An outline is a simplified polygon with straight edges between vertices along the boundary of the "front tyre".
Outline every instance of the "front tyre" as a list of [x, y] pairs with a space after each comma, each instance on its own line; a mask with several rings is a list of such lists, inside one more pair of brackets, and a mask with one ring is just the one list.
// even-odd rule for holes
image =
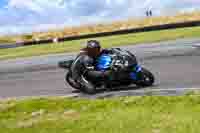
[[152, 86], [154, 84], [155, 80], [154, 76], [151, 72], [144, 68], [143, 67], [140, 74], [142, 74], [140, 76], [141, 80], [136, 83], [137, 86], [148, 87], [148, 86]]
[[[87, 84], [83, 85], [82, 84], [75, 81], [73, 79], [70, 72], [69, 71], [66, 75], [66, 79], [65, 77], [67, 83], [72, 87], [77, 90], [81, 90], [79, 91], [89, 94], [95, 94], [96, 93], [96, 89], [95, 86], [94, 86], [90, 83], [88, 82]], [[82, 77], [82, 80], [86, 80], [86, 79]], [[86, 82], [88, 81], [84, 81], [82, 82]]]
[[95, 94], [96, 92], [96, 86], [90, 82], [86, 80], [87, 79], [83, 76], [81, 78], [83, 83], [84, 82], [83, 86], [82, 84], [82, 91], [88, 94]]
[[81, 90], [81, 85], [74, 81], [70, 72], [69, 71], [66, 75], [65, 79], [68, 84], [75, 89], [80, 90]]

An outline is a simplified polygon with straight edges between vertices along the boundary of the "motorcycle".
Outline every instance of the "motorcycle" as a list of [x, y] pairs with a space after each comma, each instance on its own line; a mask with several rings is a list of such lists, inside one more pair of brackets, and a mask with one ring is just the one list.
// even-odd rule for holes
[[[97, 60], [96, 67], [95, 65], [96, 70], [103, 71], [110, 70], [113, 72], [112, 73], [109, 80], [105, 81], [93, 80], [92, 82], [95, 86], [95, 88], [105, 88], [109, 88], [111, 89], [119, 87], [127, 87], [133, 84], [140, 87], [145, 87], [152, 86], [154, 83], [154, 75], [148, 70], [139, 65], [135, 56], [135, 55], [128, 51], [120, 49], [121, 48], [112, 48], [109, 53], [101, 54], [101, 55]], [[90, 90], [84, 90], [80, 83], [76, 82], [72, 77], [72, 74], [70, 69], [73, 62], [73, 60], [69, 60], [67, 61], [62, 61], [57, 64], [61, 68], [68, 70], [68, 71], [65, 78], [66, 82], [72, 87], [81, 91], [83, 91], [90, 94]], [[88, 80], [83, 73], [82, 77], [84, 80]]]

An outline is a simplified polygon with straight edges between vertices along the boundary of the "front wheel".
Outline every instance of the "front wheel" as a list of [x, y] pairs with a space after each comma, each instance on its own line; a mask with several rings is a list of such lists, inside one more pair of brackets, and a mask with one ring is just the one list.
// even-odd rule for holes
[[[90, 94], [95, 94], [96, 93], [96, 89], [95, 86], [94, 86], [90, 83], [89, 82], [84, 86], [81, 84], [75, 81], [74, 80], [72, 77], [71, 73], [69, 71], [66, 75], [66, 79], [65, 77], [67, 83], [72, 87], [77, 90], [81, 90], [79, 91], [84, 92]], [[82, 80], [86, 80], [83, 76], [82, 79]], [[84, 81], [82, 82], [86, 82], [88, 81]]]
[[143, 67], [140, 74], [142, 74], [140, 76], [141, 80], [140, 80], [135, 84], [138, 86], [146, 87], [151, 86], [153, 85], [155, 80], [154, 77], [154, 76], [151, 72], [144, 68]]
[[80, 90], [81, 90], [81, 85], [74, 81], [74, 79], [73, 79], [71, 74], [69, 71], [66, 75], [65, 79], [68, 84], [75, 89]]

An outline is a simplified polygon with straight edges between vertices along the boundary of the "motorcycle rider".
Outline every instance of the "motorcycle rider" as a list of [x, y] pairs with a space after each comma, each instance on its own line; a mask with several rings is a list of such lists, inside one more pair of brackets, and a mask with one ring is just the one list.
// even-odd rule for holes
[[72, 78], [75, 79], [76, 82], [80, 84], [84, 91], [91, 94], [95, 93], [96, 89], [93, 83], [94, 80], [102, 80], [106, 81], [108, 78], [111, 72], [110, 70], [105, 71], [101, 71], [95, 70], [95, 66], [96, 60], [102, 53], [103, 52], [109, 52], [105, 50], [102, 50], [101, 47], [100, 42], [99, 42], [96, 40], [90, 40], [88, 41], [87, 42], [87, 46], [83, 49], [82, 49], [80, 53], [76, 58], [73, 63], [71, 67], [72, 74]]

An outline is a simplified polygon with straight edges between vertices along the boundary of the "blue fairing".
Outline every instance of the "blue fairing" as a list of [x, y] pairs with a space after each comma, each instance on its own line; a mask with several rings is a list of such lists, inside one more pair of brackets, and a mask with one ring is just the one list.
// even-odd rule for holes
[[112, 58], [108, 55], [104, 54], [100, 56], [97, 61], [97, 67], [96, 65], [97, 69], [98, 70], [103, 71], [108, 69], [110, 67], [112, 60]]

